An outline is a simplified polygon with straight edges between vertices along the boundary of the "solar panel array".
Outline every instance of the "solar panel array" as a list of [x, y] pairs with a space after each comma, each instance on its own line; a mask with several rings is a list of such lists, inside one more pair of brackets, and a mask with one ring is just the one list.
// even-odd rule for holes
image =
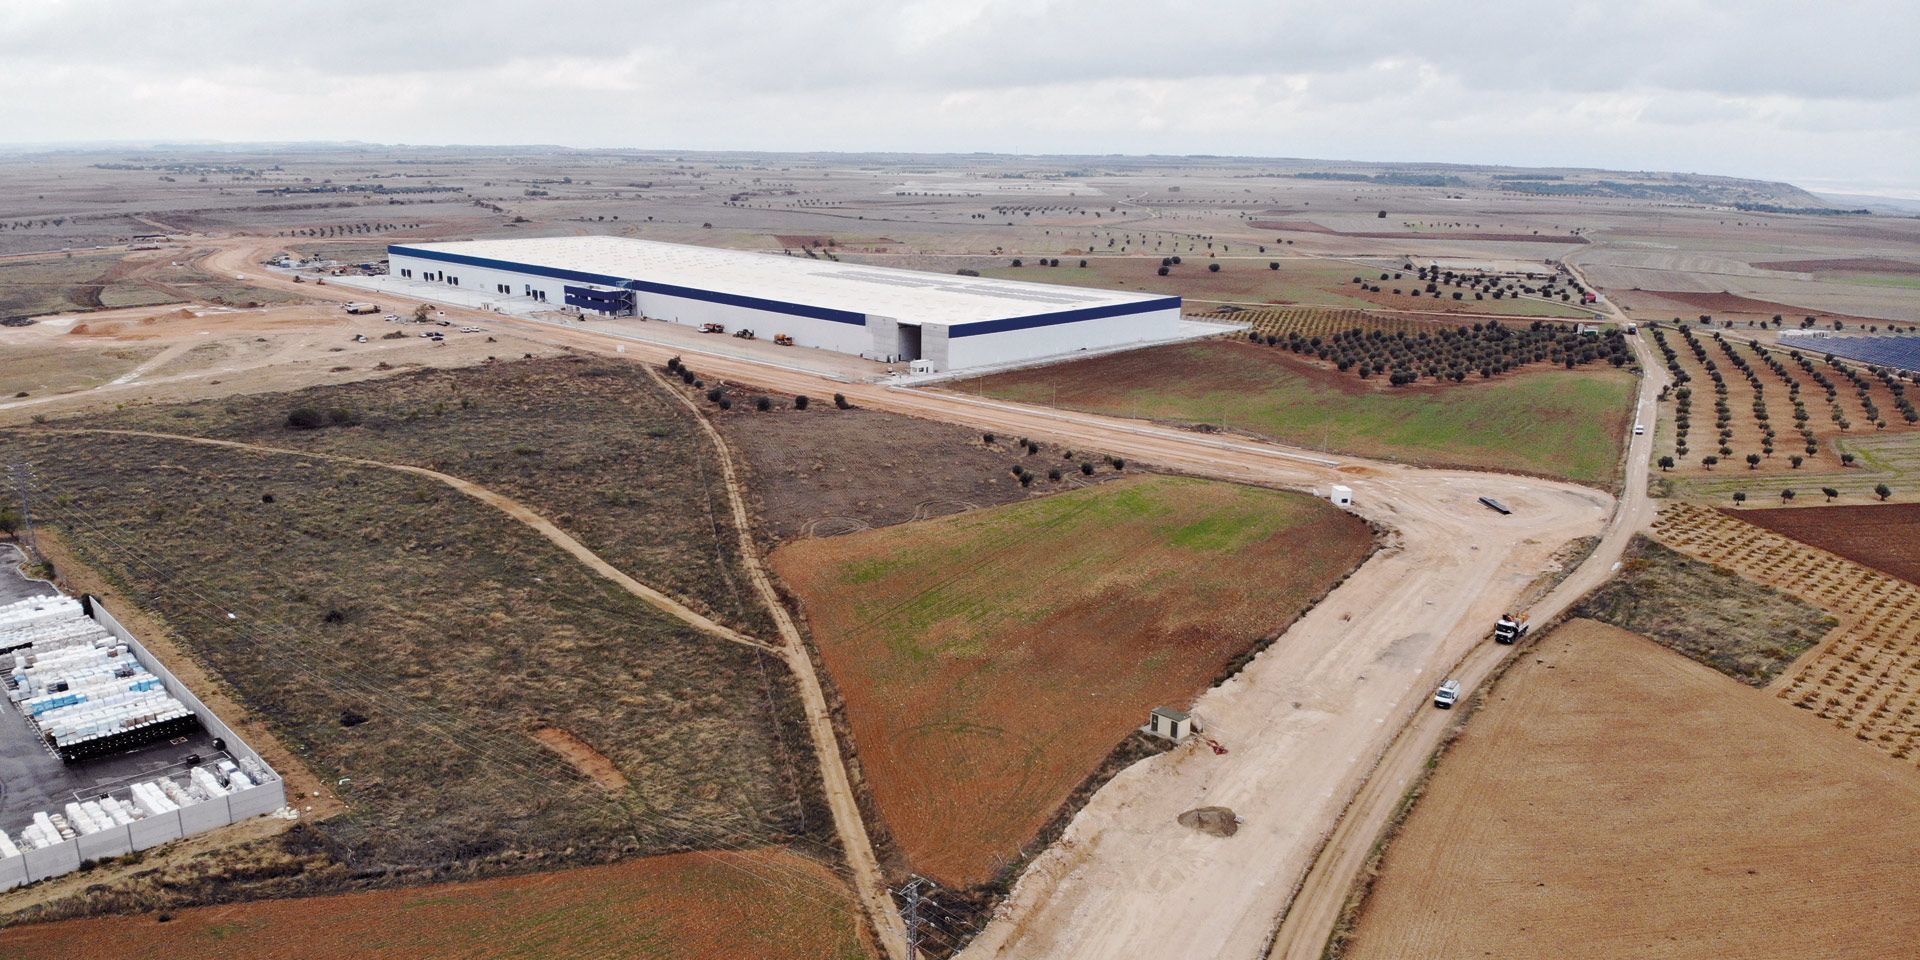
[[1920, 337], [1913, 336], [1875, 337], [1835, 337], [1800, 343], [1787, 344], [1808, 353], [1829, 354], [1876, 365], [1886, 366], [1912, 372], [1920, 372]]

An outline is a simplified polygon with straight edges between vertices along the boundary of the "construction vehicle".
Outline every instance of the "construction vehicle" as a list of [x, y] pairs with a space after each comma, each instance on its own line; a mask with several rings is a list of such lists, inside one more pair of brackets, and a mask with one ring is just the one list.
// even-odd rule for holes
[[700, 332], [705, 333], [726, 333], [724, 325], [717, 323], [705, 323], [700, 327]]
[[343, 305], [344, 311], [349, 314], [358, 315], [379, 313], [381, 308], [377, 304], [357, 302], [350, 302]]
[[749, 328], [742, 328], [733, 334], [734, 337], [747, 340], [752, 340], [756, 338], [755, 332]]
[[774, 344], [785, 346], [793, 346], [795, 341], [792, 336], [785, 334], [776, 334], [773, 339]]
[[1508, 613], [1502, 616], [1497, 622], [1493, 632], [1494, 641], [1503, 644], [1512, 644], [1527, 634], [1530, 629], [1530, 624], [1527, 614], [1516, 615]]
[[1459, 680], [1447, 680], [1438, 690], [1434, 697], [1434, 706], [1441, 709], [1449, 709], [1457, 702], [1462, 691], [1462, 686]]

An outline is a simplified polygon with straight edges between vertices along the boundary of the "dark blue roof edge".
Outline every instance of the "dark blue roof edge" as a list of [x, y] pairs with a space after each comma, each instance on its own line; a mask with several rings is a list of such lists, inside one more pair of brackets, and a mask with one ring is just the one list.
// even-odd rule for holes
[[1170, 309], [1178, 311], [1182, 305], [1182, 299], [1176, 296], [1095, 307], [963, 324], [950, 325], [948, 334], [949, 339], [982, 335], [1166, 310]]
[[390, 243], [387, 249], [390, 257], [395, 255], [602, 285], [766, 311], [862, 326], [866, 325], [866, 315], [855, 312], [654, 282], [425, 249]]

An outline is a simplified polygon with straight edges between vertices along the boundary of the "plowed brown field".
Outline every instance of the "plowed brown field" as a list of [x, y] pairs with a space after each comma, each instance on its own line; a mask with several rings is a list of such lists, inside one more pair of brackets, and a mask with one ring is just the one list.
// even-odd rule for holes
[[1920, 503], [1741, 511], [1737, 518], [1920, 585]]
[[1555, 631], [1505, 676], [1440, 767], [1386, 858], [1347, 958], [1700, 958], [1880, 958], [1911, 955], [1920, 931], [1920, 773], [1841, 735], [1811, 717], [1639, 637], [1592, 621], [1576, 620]]
[[0, 930], [0, 960], [107, 960], [137, 957], [244, 957], [250, 960], [504, 960], [508, 958], [661, 958], [665, 960], [730, 960], [746, 956], [774, 960], [847, 960], [871, 956], [858, 931], [857, 908], [841, 880], [818, 864], [777, 850], [731, 854], [684, 854], [522, 877], [407, 889], [183, 910], [164, 923], [152, 915], [70, 921]]
[[1827, 610], [1840, 620], [1840, 626], [1768, 687], [1778, 695], [1910, 764], [1920, 764], [1920, 587], [1873, 570], [1845, 558], [1748, 523], [1735, 516], [1692, 504], [1668, 503], [1654, 527], [1654, 537], [1674, 549], [1772, 587]]
[[822, 658], [844, 698], [854, 740], [881, 814], [913, 868], [951, 885], [980, 884], [1014, 859], [1074, 790], [1157, 705], [1185, 707], [1240, 654], [1278, 633], [1366, 555], [1372, 535], [1361, 520], [1301, 494], [1182, 478], [1142, 477], [1028, 502], [845, 536], [791, 542], [772, 554], [773, 566], [801, 599]]

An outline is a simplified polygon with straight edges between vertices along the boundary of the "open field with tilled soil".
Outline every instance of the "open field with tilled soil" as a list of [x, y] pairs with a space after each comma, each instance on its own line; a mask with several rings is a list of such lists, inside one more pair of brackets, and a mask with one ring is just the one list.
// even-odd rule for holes
[[[1042, 443], [1035, 454], [1018, 445], [1019, 437], [993, 436], [952, 425], [859, 408], [840, 410], [817, 400], [804, 411], [793, 409], [792, 398], [778, 397], [774, 410], [759, 411], [744, 399], [725, 412], [708, 403], [708, 414], [749, 468], [761, 532], [776, 543], [813, 536], [829, 536], [998, 505], [1122, 477], [1100, 456]], [[1010, 470], [1019, 463], [1037, 475], [1033, 484], [1024, 487]], [[1091, 474], [1081, 472], [1082, 461], [1096, 466]], [[1051, 470], [1060, 470], [1060, 480], [1049, 479]]]
[[[719, 472], [692, 416], [637, 364], [607, 359], [567, 356], [443, 369], [428, 368], [379, 379], [283, 393], [254, 394], [183, 404], [133, 407], [101, 417], [49, 421], [48, 426], [145, 430], [200, 436], [426, 467], [476, 482], [528, 504], [628, 573], [717, 619], [761, 636], [772, 629], [738, 572], [738, 545]], [[307, 430], [291, 427], [288, 419], [296, 409], [319, 413], [322, 425]], [[836, 413], [829, 403], [811, 414], [826, 417]], [[337, 411], [351, 423], [333, 423]]]
[[1488, 381], [1389, 387], [1382, 376], [1364, 381], [1263, 345], [1219, 340], [1146, 349], [960, 381], [952, 388], [968, 393], [1114, 415], [1140, 417], [1247, 432], [1299, 446], [1427, 465], [1475, 467], [1538, 474], [1603, 486], [1616, 482], [1635, 381], [1629, 372], [1598, 367], [1528, 370]]
[[912, 868], [952, 886], [986, 883], [1008, 864], [1084, 778], [1159, 705], [1183, 707], [1241, 657], [1282, 630], [1368, 553], [1372, 534], [1361, 520], [1300, 494], [1183, 478], [1141, 477], [1018, 504], [847, 536], [791, 542], [774, 553], [773, 566], [799, 598], [825, 665], [835, 680], [880, 814]]
[[508, 960], [512, 958], [657, 958], [661, 960], [730, 960], [744, 956], [772, 960], [858, 960], [872, 955], [859, 934], [858, 907], [833, 873], [806, 859], [773, 849], [738, 853], [679, 854], [535, 875], [396, 890], [186, 909], [131, 918], [68, 921], [0, 930], [0, 960], [99, 960], [120, 957], [246, 957], [258, 960]]
[[1663, 508], [1653, 531], [1654, 538], [1678, 551], [1730, 570], [1826, 610], [1841, 622], [1838, 628], [1768, 687], [1771, 692], [1907, 763], [1920, 765], [1920, 587], [1717, 511], [1695, 505], [1671, 503]]
[[1386, 856], [1344, 956], [1350, 960], [1460, 956], [1587, 958], [1860, 958], [1904, 956], [1920, 933], [1920, 771], [1888, 759], [1802, 713], [1630, 633], [1577, 619], [1545, 636], [1505, 674], [1444, 758]]
[[1803, 508], [1788, 510], [1742, 510], [1736, 516], [1740, 519], [1915, 584], [1920, 584], [1920, 503]]
[[[45, 917], [341, 891], [613, 861], [646, 853], [752, 844], [820, 850], [829, 831], [795, 693], [776, 654], [674, 620], [496, 509], [433, 479], [384, 468], [161, 438], [15, 431], [3, 437], [9, 461], [32, 463], [36, 520], [57, 528], [72, 553], [167, 630], [237, 703], [305, 761], [346, 805], [346, 813], [296, 827], [241, 854], [174, 866], [47, 907]], [[554, 728], [569, 733], [573, 756], [548, 747]], [[603, 764], [615, 767], [628, 786], [608, 789]]]

